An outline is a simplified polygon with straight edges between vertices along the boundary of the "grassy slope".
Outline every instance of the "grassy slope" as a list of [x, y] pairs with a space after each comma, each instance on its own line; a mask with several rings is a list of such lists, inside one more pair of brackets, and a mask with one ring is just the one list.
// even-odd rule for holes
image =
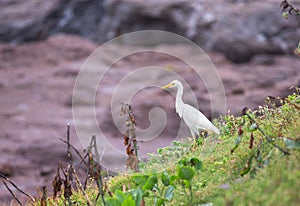
[[[228, 116], [225, 117], [217, 123], [222, 132], [221, 136], [217, 138], [208, 138], [203, 145], [198, 145], [192, 153], [190, 147], [192, 140], [186, 140], [186, 142], [176, 142], [174, 147], [160, 149], [157, 154], [152, 156], [148, 162], [141, 164], [141, 170], [143, 174], [159, 174], [165, 168], [171, 174], [177, 174], [177, 162], [184, 157], [197, 157], [203, 161], [203, 170], [197, 171], [192, 183], [194, 196], [193, 205], [199, 205], [207, 203], [213, 203], [213, 205], [297, 205], [300, 201], [300, 194], [299, 190], [300, 182], [300, 149], [286, 149], [284, 142], [283, 137], [299, 140], [300, 116], [300, 96], [295, 94], [291, 96], [278, 108], [263, 106], [259, 111], [249, 112], [268, 137], [272, 138], [275, 143], [284, 149], [291, 153], [291, 155], [285, 155], [269, 143], [261, 132], [257, 130], [253, 131], [254, 142], [252, 150], [249, 147], [251, 134], [253, 123], [247, 118]], [[109, 190], [113, 192], [117, 189], [122, 190], [124, 186], [134, 188], [135, 186], [131, 178], [132, 174], [125, 174], [112, 178], [108, 183]], [[175, 182], [176, 187], [174, 196], [172, 200], [165, 205], [188, 205], [188, 198], [183, 192], [179, 184]], [[83, 195], [79, 192], [74, 192], [71, 200], [78, 205], [84, 205], [85, 199]], [[245, 123], [241, 127], [242, 131], [240, 143], [233, 153], [230, 151], [235, 147], [237, 139], [239, 126], [245, 119]], [[95, 199], [97, 191], [94, 186], [91, 185], [87, 192], [92, 201]], [[63, 198], [55, 200], [49, 199], [49, 205], [63, 205]], [[145, 198], [146, 205], [153, 205], [154, 199], [153, 195]], [[249, 172], [242, 177], [241, 172], [249, 169]], [[101, 197], [96, 205], [101, 205]], [[249, 161], [252, 155], [252, 161]]]

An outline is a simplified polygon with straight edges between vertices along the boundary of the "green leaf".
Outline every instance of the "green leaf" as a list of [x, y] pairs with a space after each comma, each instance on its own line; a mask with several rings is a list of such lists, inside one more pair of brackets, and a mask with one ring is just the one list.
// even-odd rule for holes
[[244, 168], [241, 170], [240, 175], [243, 176], [249, 173], [249, 172], [251, 168], [251, 164], [253, 159], [253, 155], [247, 162]]
[[121, 205], [122, 206], [136, 206], [135, 203], [135, 202], [132, 198], [131, 196], [128, 196], [123, 202]]
[[245, 174], [249, 173], [250, 169], [251, 169], [250, 165], [245, 167], [241, 170], [240, 175], [242, 176], [247, 175]]
[[149, 177], [143, 187], [143, 190], [152, 190], [155, 185], [158, 181], [158, 179], [156, 175], [153, 175]]
[[158, 200], [155, 205], [158, 206], [160, 206], [164, 204], [165, 200], [161, 198], [159, 199]]
[[170, 184], [170, 177], [168, 173], [167, 172], [163, 172], [161, 178], [164, 185], [165, 186], [169, 186]]
[[285, 146], [289, 149], [300, 149], [300, 141], [298, 140], [294, 140], [286, 138], [282, 138], [284, 139]]
[[133, 175], [132, 178], [133, 180], [138, 186], [143, 187], [149, 177], [149, 175], [137, 174]]
[[166, 191], [165, 190], [164, 198], [169, 201], [171, 201], [174, 195], [174, 191], [175, 187], [173, 185], [169, 185]]
[[125, 198], [126, 200], [126, 194], [123, 192], [119, 190], [116, 190], [114, 194], [114, 197], [120, 202], [118, 203], [122, 203], [124, 200]]
[[135, 205], [139, 206], [141, 204], [143, 196], [143, 192], [139, 186], [136, 190], [135, 197]]
[[184, 166], [180, 167], [178, 169], [178, 177], [181, 179], [187, 180], [189, 181], [194, 177], [195, 173], [194, 169], [190, 167]]
[[179, 166], [187, 166], [189, 163], [188, 159], [184, 158], [180, 160], [179, 160], [177, 164]]
[[106, 205], [109, 206], [121, 206], [121, 203], [115, 198], [109, 197], [106, 201]]
[[178, 176], [176, 175], [171, 175], [170, 180], [170, 184], [173, 184], [178, 178]]
[[189, 187], [191, 186], [190, 181], [189, 181], [185, 179], [184, 179], [182, 183], [183, 183], [184, 186], [188, 188]]
[[300, 54], [300, 41], [297, 48], [297, 49]]
[[288, 19], [289, 15], [289, 12], [283, 12], [282, 15], [283, 18]]
[[157, 151], [158, 154], [162, 154], [163, 152], [164, 150], [165, 152], [164, 148], [158, 148]]
[[195, 167], [196, 170], [201, 170], [203, 166], [202, 161], [201, 161], [197, 158], [193, 157], [195, 158], [191, 158], [190, 161], [191, 165]]
[[150, 194], [148, 191], [143, 191], [143, 197], [148, 197]]

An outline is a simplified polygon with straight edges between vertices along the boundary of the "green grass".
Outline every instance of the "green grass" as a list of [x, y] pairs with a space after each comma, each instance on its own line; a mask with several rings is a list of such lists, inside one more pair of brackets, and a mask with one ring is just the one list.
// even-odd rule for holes
[[[157, 154], [152, 154], [148, 162], [140, 163], [140, 174], [157, 175], [158, 179], [157, 187], [163, 188], [163, 184], [160, 180], [161, 173], [165, 170], [170, 176], [178, 174], [178, 161], [184, 158], [198, 157], [202, 162], [204, 167], [200, 170], [195, 170], [195, 175], [191, 181], [193, 196], [193, 201], [192, 205], [199, 205], [209, 203], [216, 205], [298, 205], [300, 201], [300, 194], [299, 190], [300, 182], [300, 150], [296, 145], [300, 140], [300, 109], [300, 98], [299, 94], [290, 95], [285, 101], [281, 100], [281, 107], [272, 107], [272, 101], [269, 101], [269, 106], [262, 106], [256, 111], [248, 111], [249, 116], [255, 119], [256, 123], [260, 127], [267, 137], [271, 139], [272, 143], [269, 143], [264, 135], [255, 127], [254, 122], [246, 116], [240, 117], [234, 117], [230, 115], [223, 117], [215, 122], [221, 131], [222, 135], [218, 137], [208, 137], [201, 145], [201, 141], [191, 152], [192, 139], [188, 139], [183, 142], [174, 142], [174, 145], [166, 148], [159, 149]], [[138, 186], [133, 180], [134, 173], [122, 174], [107, 181], [108, 190], [113, 193], [117, 190], [123, 190], [130, 191]], [[185, 193], [179, 181], [174, 181], [174, 194], [171, 201], [167, 201], [165, 205], [189, 205], [189, 190]], [[71, 199], [74, 205], [85, 205], [86, 200], [80, 191], [74, 191]], [[92, 183], [86, 192], [92, 202], [96, 199], [97, 189]], [[144, 198], [146, 205], [154, 205], [155, 199], [158, 193], [149, 191], [149, 195]], [[49, 205], [64, 205], [63, 197], [55, 199], [48, 198]], [[284, 155], [283, 152], [273, 146], [273, 143], [277, 145], [284, 150], [290, 152], [290, 155]], [[284, 138], [289, 138], [292, 144], [290, 149], [286, 147]], [[252, 150], [249, 148], [251, 137], [251, 133], [254, 138]], [[101, 197], [96, 205], [102, 205]], [[110, 196], [106, 193], [106, 199]], [[232, 154], [233, 148], [236, 148]]]

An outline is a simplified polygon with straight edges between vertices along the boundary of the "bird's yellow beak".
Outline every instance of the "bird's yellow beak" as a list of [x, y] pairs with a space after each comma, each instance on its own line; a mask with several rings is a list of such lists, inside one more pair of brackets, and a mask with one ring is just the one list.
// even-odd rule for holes
[[171, 83], [162, 87], [161, 88], [161, 89], [165, 89], [169, 88], [175, 84]]

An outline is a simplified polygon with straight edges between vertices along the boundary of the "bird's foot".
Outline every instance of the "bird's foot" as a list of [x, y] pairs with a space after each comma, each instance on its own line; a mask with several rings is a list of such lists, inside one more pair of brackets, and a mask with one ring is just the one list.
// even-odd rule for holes
[[198, 140], [196, 136], [194, 136], [192, 137], [193, 141], [191, 148], [191, 151], [194, 152], [195, 152], [196, 149], [198, 145]]

